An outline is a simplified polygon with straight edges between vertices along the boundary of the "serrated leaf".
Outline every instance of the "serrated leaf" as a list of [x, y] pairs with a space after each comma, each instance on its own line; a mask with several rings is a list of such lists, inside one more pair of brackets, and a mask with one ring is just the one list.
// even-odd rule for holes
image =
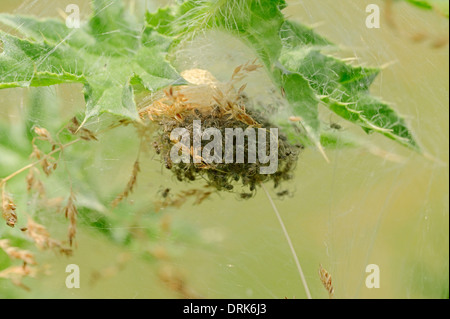
[[354, 67], [336, 58], [322, 54], [321, 52], [313, 48], [307, 47], [298, 47], [290, 49], [284, 49], [281, 55], [280, 60], [287, 69], [301, 73], [309, 80], [311, 85], [319, 95], [335, 95], [343, 92], [343, 89], [349, 93], [353, 93], [361, 91], [367, 91], [375, 78], [379, 74], [379, 69], [375, 68], [365, 68], [360, 66]]
[[92, 45], [94, 42], [91, 36], [83, 31], [85, 29], [70, 29], [63, 23], [59, 20], [53, 18], [39, 19], [35, 17], [27, 16], [12, 15], [5, 13], [0, 13], [0, 23], [10, 27], [16, 30], [30, 40], [33, 40], [37, 42], [43, 42], [44, 40], [49, 43], [56, 44], [60, 43], [62, 40], [74, 47], [81, 48], [87, 45], [85, 44]]
[[3, 43], [4, 51], [0, 56], [0, 88], [38, 86], [42, 84], [47, 85], [69, 82], [83, 82], [84, 78], [81, 72], [83, 65], [78, 66], [72, 58], [74, 52], [70, 47], [62, 46], [55, 50], [55, 46], [45, 42], [38, 43], [20, 39], [0, 31], [0, 39]]
[[379, 133], [406, 146], [419, 150], [418, 146], [402, 118], [398, 116], [394, 110], [390, 106], [376, 98], [366, 94], [359, 94], [352, 97], [353, 102], [341, 102], [327, 98], [322, 99], [335, 113], [348, 120], [359, 125], [368, 133], [374, 131]]
[[368, 89], [379, 72], [377, 68], [366, 68], [359, 66], [355, 67], [333, 57], [324, 55], [314, 48], [300, 47], [291, 49], [285, 49], [281, 56], [282, 63], [290, 70], [298, 72], [308, 80], [324, 104], [341, 117], [360, 126], [367, 132], [376, 131], [406, 146], [416, 149], [419, 149], [404, 120], [388, 105], [371, 96]]
[[0, 30], [0, 39], [3, 43], [4, 51], [0, 56], [0, 88], [40, 86], [77, 82], [84, 84], [84, 91], [86, 102], [86, 117], [93, 117], [105, 112], [136, 120], [138, 116], [134, 99], [132, 83], [139, 82], [148, 90], [155, 91], [174, 83], [182, 83], [181, 77], [166, 59], [167, 51], [172, 41], [169, 37], [160, 35], [151, 27], [140, 26], [124, 8], [122, 1], [102, 0], [93, 0], [94, 13], [90, 21], [78, 29], [70, 29], [61, 21], [54, 19], [41, 20], [31, 17], [15, 16], [7, 14], [0, 14], [0, 23], [11, 27], [24, 36], [23, 40]]
[[323, 37], [317, 34], [313, 29], [292, 21], [287, 20], [289, 21], [285, 21], [281, 27], [279, 34], [282, 40], [283, 48], [288, 49], [292, 49], [301, 46], [315, 46], [319, 47], [328, 46], [333, 46], [333, 43], [332, 43]]

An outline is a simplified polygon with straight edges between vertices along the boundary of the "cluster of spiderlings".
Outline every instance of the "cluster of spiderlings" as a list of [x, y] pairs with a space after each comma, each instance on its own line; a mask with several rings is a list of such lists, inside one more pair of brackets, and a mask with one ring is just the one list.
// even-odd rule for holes
[[[280, 131], [278, 137], [278, 168], [276, 172], [272, 174], [260, 174], [260, 167], [268, 164], [263, 164], [256, 160], [256, 163], [248, 163], [247, 159], [248, 155], [248, 141], [246, 137], [244, 144], [244, 163], [212, 163], [208, 165], [193, 163], [192, 156], [190, 163], [173, 163], [170, 157], [170, 151], [174, 144], [170, 137], [171, 132], [176, 128], [185, 128], [191, 134], [190, 139], [192, 142], [193, 138], [192, 129], [194, 120], [200, 120], [203, 128], [213, 127], [219, 129], [224, 137], [225, 135], [225, 128], [242, 128], [244, 131], [249, 125], [228, 116], [222, 116], [217, 112], [214, 111], [208, 114], [203, 114], [199, 112], [193, 112], [189, 115], [185, 115], [182, 120], [166, 118], [158, 122], [161, 128], [158, 132], [153, 146], [163, 159], [166, 168], [172, 171], [179, 181], [192, 181], [202, 178], [211, 186], [220, 191], [226, 191], [237, 192], [236, 187], [239, 183], [244, 189], [248, 189], [251, 193], [241, 193], [243, 199], [252, 197], [251, 195], [261, 183], [272, 181], [276, 189], [282, 182], [293, 178], [292, 173], [295, 167], [300, 152], [303, 147], [302, 145], [293, 145], [289, 143], [284, 135]], [[269, 129], [275, 127], [270, 122], [259, 114], [252, 112], [247, 113], [260, 124], [262, 128]], [[202, 147], [211, 141], [202, 141]], [[233, 145], [235, 153], [236, 155], [236, 145]], [[225, 143], [223, 140], [223, 149], [225, 149]]]

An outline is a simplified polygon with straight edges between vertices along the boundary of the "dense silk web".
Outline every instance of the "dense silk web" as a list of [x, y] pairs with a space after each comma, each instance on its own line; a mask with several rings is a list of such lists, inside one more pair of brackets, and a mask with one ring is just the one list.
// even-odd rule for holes
[[[327, 298], [329, 294], [322, 284], [319, 269], [325, 269], [332, 278], [334, 298], [448, 298], [448, 46], [437, 47], [436, 41], [448, 34], [448, 20], [431, 11], [423, 11], [400, 2], [391, 8], [389, 17], [381, 16], [381, 29], [366, 29], [366, 5], [375, 2], [383, 9], [387, 3], [381, 1], [309, 1], [291, 0], [284, 12], [290, 19], [311, 27], [318, 33], [338, 45], [326, 53], [356, 65], [382, 68], [369, 90], [372, 94], [391, 104], [405, 119], [423, 149], [422, 154], [403, 147], [379, 134], [367, 134], [356, 125], [340, 118], [323, 105], [319, 105], [321, 129], [346, 144], [350, 135], [357, 146], [337, 148], [324, 144], [326, 159], [318, 148], [310, 147], [301, 152], [293, 179], [280, 189], [267, 188], [284, 220], [299, 259], [313, 298]], [[69, 189], [77, 189], [78, 219], [77, 247], [72, 257], [65, 259], [48, 252], [36, 256], [53, 265], [50, 275], [25, 280], [31, 291], [27, 292], [0, 278], [0, 297], [54, 296], [148, 298], [184, 297], [231, 298], [306, 298], [292, 256], [266, 195], [261, 189], [248, 201], [235, 194], [214, 192], [205, 197], [204, 181], [181, 183], [166, 171], [151, 145], [151, 132], [141, 132], [132, 125], [106, 130], [114, 121], [113, 116], [106, 115], [88, 120], [85, 127], [97, 134], [97, 140], [67, 148], [59, 165], [68, 169], [44, 179], [48, 199], [64, 197]], [[45, 88], [0, 90], [0, 178], [29, 163], [31, 149], [27, 142], [35, 126], [44, 127], [53, 133], [59, 132], [76, 113], [81, 122], [85, 104], [81, 84], [67, 84]], [[193, 37], [181, 43], [169, 58], [179, 73], [193, 68], [207, 70], [222, 82], [227, 81], [236, 67], [257, 59], [254, 51], [242, 40], [224, 31], [212, 30], [204, 31], [200, 26], [208, 21], [208, 15], [202, 15], [185, 28], [198, 28]], [[265, 70], [250, 73], [242, 82], [254, 108], [268, 116], [275, 123], [281, 123], [292, 115], [292, 110]], [[7, 185], [17, 204], [19, 217], [31, 216], [47, 227], [54, 237], [65, 239], [67, 227], [59, 202], [48, 203], [49, 210], [41, 209], [40, 197], [27, 195], [22, 177]], [[26, 0], [19, 3], [12, 1], [0, 4], [0, 11], [15, 14], [62, 17], [65, 9], [57, 0], [42, 1]], [[74, 293], [64, 287], [66, 264], [78, 264], [82, 270], [82, 287]], [[123, 189], [136, 167], [136, 155], [139, 159], [139, 174], [132, 194], [113, 210], [109, 205]], [[146, 9], [152, 12], [171, 1], [131, 0], [126, 3], [142, 18]], [[28, 242], [18, 229], [8, 229], [2, 224], [0, 235], [20, 247], [27, 248]], [[380, 270], [380, 288], [368, 289], [366, 266], [376, 264]], [[87, 18], [91, 9], [88, 1], [78, 1], [83, 18]], [[0, 272], [11, 265], [0, 248]], [[238, 17], [227, 17], [227, 23], [232, 25]], [[419, 34], [428, 35], [418, 42]]]

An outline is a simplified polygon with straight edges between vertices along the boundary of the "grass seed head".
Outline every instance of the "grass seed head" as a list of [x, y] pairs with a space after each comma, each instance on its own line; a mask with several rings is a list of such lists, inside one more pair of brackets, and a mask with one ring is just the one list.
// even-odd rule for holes
[[76, 117], [73, 117], [70, 124], [67, 126], [67, 130], [73, 135], [77, 135], [78, 136], [82, 139], [86, 141], [96, 141], [98, 140], [95, 134], [90, 130], [80, 126], [80, 124]]
[[2, 194], [2, 218], [5, 220], [7, 225], [13, 228], [17, 222], [16, 206], [13, 201], [11, 197], [7, 194], [4, 188], [3, 187]]
[[33, 219], [29, 218], [27, 224], [25, 231], [29, 238], [33, 240], [38, 249], [43, 250], [54, 250], [62, 255], [71, 256], [72, 254], [72, 250], [66, 247], [59, 241], [51, 237], [49, 232], [44, 226], [37, 223]]
[[329, 297], [332, 298], [334, 294], [334, 288], [332, 284], [332, 281], [331, 274], [329, 274], [327, 270], [322, 267], [322, 265], [319, 265], [319, 276], [322, 283], [329, 294]]
[[46, 141], [53, 145], [56, 144], [53, 139], [51, 135], [46, 128], [35, 127], [34, 130], [37, 135], [38, 135], [39, 139]]
[[2, 239], [1, 241], [0, 239], [0, 248], [2, 248], [10, 258], [11, 259], [21, 260], [22, 261], [26, 264], [35, 265], [36, 263], [35, 258], [33, 253], [27, 250], [23, 250], [16, 247], [12, 247], [10, 244], [10, 241], [6, 239]]
[[137, 182], [137, 177], [140, 171], [140, 165], [138, 160], [136, 160], [133, 166], [133, 169], [129, 180], [123, 192], [117, 196], [113, 202], [112, 201], [111, 205], [114, 209], [120, 202], [126, 198], [132, 193]]
[[22, 282], [23, 278], [28, 277], [35, 277], [37, 273], [37, 268], [28, 266], [29, 265], [25, 264], [22, 266], [12, 266], [1, 271], [0, 274], [0, 278], [9, 279], [15, 285], [27, 291], [31, 291], [29, 290], [31, 289]]
[[65, 218], [69, 220], [68, 237], [70, 246], [72, 246], [73, 242], [74, 237], [75, 238], [77, 230], [77, 218], [78, 212], [76, 207], [74, 203], [75, 201], [75, 196], [73, 192], [72, 192], [69, 197], [66, 205], [64, 209]]

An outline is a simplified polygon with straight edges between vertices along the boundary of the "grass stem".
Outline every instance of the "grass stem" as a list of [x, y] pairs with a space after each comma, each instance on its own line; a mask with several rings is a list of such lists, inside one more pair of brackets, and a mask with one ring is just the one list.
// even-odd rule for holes
[[305, 276], [303, 272], [297, 255], [289, 235], [279, 212], [272, 198], [267, 190], [264, 185], [261, 185], [267, 196], [277, 217], [289, 246], [294, 259], [304, 288], [308, 299], [312, 299], [311, 294], [308, 287]]

